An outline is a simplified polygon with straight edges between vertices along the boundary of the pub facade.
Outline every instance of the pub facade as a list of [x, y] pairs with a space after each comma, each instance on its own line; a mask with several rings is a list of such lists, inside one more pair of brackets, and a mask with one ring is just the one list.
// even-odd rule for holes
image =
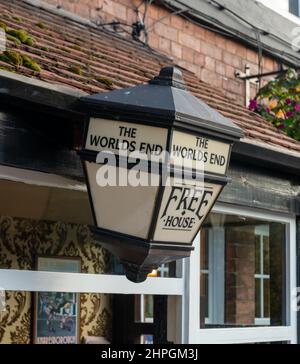
[[[183, 64], [158, 51], [99, 26], [82, 17], [39, 1], [0, 1], [0, 25], [6, 36], [6, 49], [0, 58], [0, 293], [0, 343], [45, 343], [54, 344], [77, 343], [298, 343], [298, 314], [297, 307], [300, 196], [300, 144], [242, 105], [239, 99], [233, 100], [235, 90], [224, 92], [214, 84], [218, 80], [204, 81], [187, 59]], [[155, 78], [163, 67], [172, 67], [180, 64], [185, 84], [190, 92], [243, 131], [243, 137], [233, 145], [228, 172], [230, 179], [194, 240], [194, 250], [188, 258], [170, 262], [160, 262], [160, 268], [149, 273], [147, 279], [137, 284], [125, 278], [126, 271], [118, 259], [108, 252], [105, 240], [96, 239], [92, 229], [94, 222], [85, 176], [78, 152], [84, 147], [86, 116], [77, 103], [95, 93], [104, 99], [114, 90], [121, 90], [143, 84]], [[126, 195], [117, 191], [107, 191], [116, 198], [104, 199], [98, 210], [108, 216], [106, 223], [126, 232], [132, 223], [140, 235], [146, 219], [135, 205], [135, 214], [122, 215], [130, 203]], [[161, 135], [149, 139], [148, 148], [152, 150], [160, 144]], [[189, 146], [179, 134], [177, 146], [182, 149]], [[103, 136], [110, 126], [104, 120], [100, 125]], [[215, 165], [222, 165], [221, 157], [215, 156]], [[204, 148], [204, 140], [199, 139], [199, 148]], [[160, 102], [154, 95], [148, 102]], [[125, 130], [127, 140], [135, 138]], [[113, 204], [124, 201], [115, 211]], [[101, 105], [103, 114], [108, 111]], [[148, 117], [140, 113], [140, 119]]]

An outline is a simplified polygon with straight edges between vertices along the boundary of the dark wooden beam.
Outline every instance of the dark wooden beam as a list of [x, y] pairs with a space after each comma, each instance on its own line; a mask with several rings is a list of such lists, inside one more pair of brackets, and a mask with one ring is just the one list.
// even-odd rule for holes
[[72, 147], [75, 130], [70, 124], [64, 123], [58, 117], [54, 119], [38, 113], [25, 111], [16, 107], [14, 110], [8, 109], [0, 101], [0, 164], [19, 168], [32, 170], [72, 177], [78, 179], [83, 179], [83, 173], [80, 160], [76, 152]]
[[300, 214], [300, 176], [285, 175], [280, 169], [273, 171], [258, 165], [253, 165], [248, 163], [246, 156], [243, 162], [236, 162], [233, 160], [230, 164], [229, 175], [232, 180], [225, 188], [218, 201], [248, 207], [263, 209], [270, 211], [291, 214]]
[[18, 104], [31, 109], [34, 104], [35, 108], [34, 111], [45, 110], [59, 113], [60, 117], [64, 113], [70, 116], [75, 114], [73, 107], [79, 97], [87, 95], [85, 92], [67, 86], [50, 84], [39, 80], [16, 74], [2, 70], [0, 70], [0, 100], [4, 101], [7, 103], [13, 103], [13, 105], [17, 102]]
[[247, 165], [250, 164], [262, 167], [267, 170], [279, 170], [281, 174], [283, 173], [287, 174], [300, 176], [300, 168], [299, 157], [287, 152], [280, 151], [279, 147], [277, 151], [270, 148], [257, 145], [243, 142], [239, 142], [234, 145], [232, 155], [233, 160], [243, 162], [247, 161]]
[[168, 296], [154, 296], [154, 329], [155, 327], [154, 336], [154, 344], [166, 344], [168, 343], [167, 336], [167, 316], [168, 318], [167, 309]]

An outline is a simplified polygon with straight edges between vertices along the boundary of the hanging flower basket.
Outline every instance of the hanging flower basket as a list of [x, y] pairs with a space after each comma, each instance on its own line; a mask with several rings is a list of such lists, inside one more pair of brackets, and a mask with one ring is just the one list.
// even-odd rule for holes
[[283, 130], [287, 135], [299, 141], [300, 141], [300, 75], [295, 70], [289, 69], [287, 73], [270, 82], [259, 91], [258, 95], [254, 99], [250, 101], [249, 109], [261, 115], [279, 129]]

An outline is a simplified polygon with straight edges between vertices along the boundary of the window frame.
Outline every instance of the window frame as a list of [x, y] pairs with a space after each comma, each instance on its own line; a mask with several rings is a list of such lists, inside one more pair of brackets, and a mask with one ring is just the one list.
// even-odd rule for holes
[[[264, 225], [260, 225], [256, 231], [255, 230], [256, 235], [260, 237], [260, 242], [259, 240], [260, 248], [260, 252], [259, 256], [260, 260], [259, 265], [260, 266], [259, 271], [261, 272], [255, 274], [254, 276], [255, 280], [259, 280], [260, 290], [260, 317], [255, 317], [255, 325], [262, 326], [266, 326], [270, 325], [270, 317], [265, 317], [264, 310], [265, 309], [264, 302], [264, 289], [265, 291], [264, 285], [265, 281], [269, 281], [270, 283], [270, 278], [271, 278], [270, 274], [265, 274], [264, 271], [264, 237], [268, 236], [268, 239], [270, 235], [269, 231], [264, 231]], [[258, 235], [258, 230], [261, 230], [259, 234]]]
[[[225, 295], [223, 281], [224, 283], [224, 269], [225, 265], [224, 261], [225, 251], [225, 242], [224, 240], [225, 232], [224, 228], [220, 228], [214, 231], [209, 230], [207, 238], [208, 238], [208, 260], [209, 264], [208, 269], [200, 269], [200, 273], [208, 275], [208, 317], [205, 317], [205, 325], [212, 325], [218, 322], [224, 322], [224, 306], [220, 311], [220, 307], [216, 304], [218, 300], [224, 300]], [[213, 244], [214, 239], [218, 239], [218, 244]]]
[[286, 255], [287, 259], [286, 266], [286, 313], [288, 326], [272, 327], [231, 328], [211, 329], [200, 328], [200, 253], [199, 234], [194, 242], [195, 250], [190, 258], [185, 262], [186, 266], [185, 268], [186, 272], [185, 277], [188, 290], [186, 300], [185, 312], [187, 312], [185, 326], [184, 341], [193, 344], [205, 344], [218, 343], [222, 344], [237, 343], [276, 342], [282, 341], [286, 342], [297, 343], [297, 312], [292, 309], [292, 294], [297, 287], [296, 270], [297, 265], [296, 242], [296, 217], [266, 212], [259, 210], [233, 206], [218, 204], [214, 207], [213, 212], [218, 213], [241, 215], [251, 218], [252, 217], [264, 220], [283, 223], [287, 224], [286, 245]]

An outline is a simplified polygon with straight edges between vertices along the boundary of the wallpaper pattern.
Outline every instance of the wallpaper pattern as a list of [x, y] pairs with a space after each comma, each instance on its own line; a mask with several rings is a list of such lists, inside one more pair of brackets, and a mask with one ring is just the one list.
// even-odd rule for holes
[[[108, 254], [98, 245], [93, 242], [88, 226], [56, 222], [40, 221], [0, 216], [0, 269], [35, 269], [36, 256], [57, 256], [80, 257], [82, 262], [82, 273], [104, 273], [108, 268], [110, 259]], [[0, 313], [0, 343], [14, 343], [23, 344], [32, 342], [32, 327], [33, 297], [32, 293], [24, 292], [6, 292], [6, 311]], [[81, 294], [81, 318], [80, 322], [81, 336], [103, 336], [110, 341], [112, 316], [111, 305], [111, 299], [110, 295], [90, 294]]]

